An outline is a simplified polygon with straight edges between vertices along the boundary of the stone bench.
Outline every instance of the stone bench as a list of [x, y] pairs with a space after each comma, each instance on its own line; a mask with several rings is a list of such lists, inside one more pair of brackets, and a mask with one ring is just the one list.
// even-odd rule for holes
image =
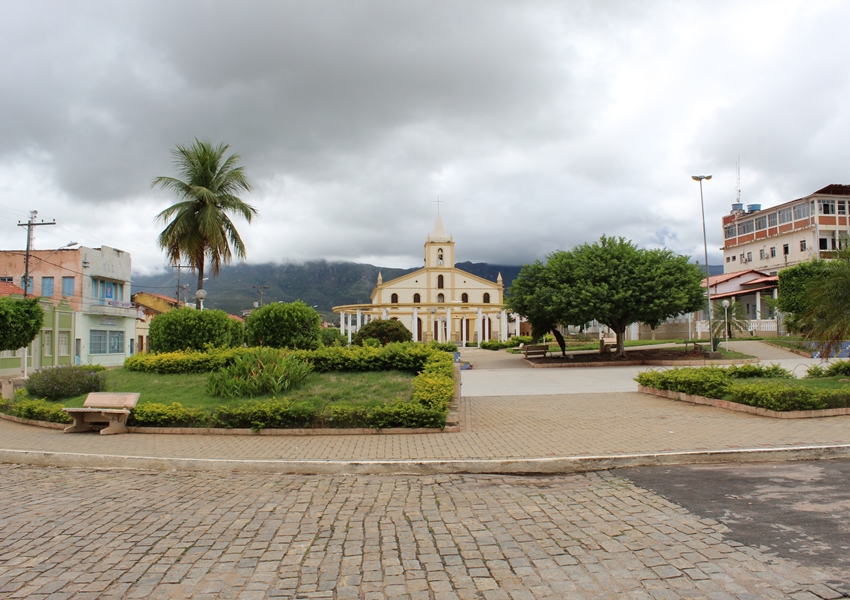
[[74, 419], [74, 424], [63, 429], [65, 433], [83, 432], [92, 430], [92, 423], [107, 423], [106, 427], [100, 430], [101, 435], [127, 433], [126, 423], [130, 412], [137, 404], [140, 394], [136, 393], [91, 392], [87, 397], [82, 408], [66, 408], [62, 410]]
[[600, 339], [600, 353], [613, 352], [617, 350], [617, 342], [616, 338], [604, 338]]
[[525, 359], [536, 357], [546, 357], [549, 351], [548, 345], [528, 345], [523, 347], [523, 354]]

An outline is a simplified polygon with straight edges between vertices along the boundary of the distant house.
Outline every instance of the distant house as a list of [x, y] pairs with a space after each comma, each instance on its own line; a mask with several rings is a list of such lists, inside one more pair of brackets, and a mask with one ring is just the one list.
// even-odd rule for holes
[[137, 292], [131, 297], [137, 309], [135, 333], [136, 339], [136, 352], [145, 352], [150, 351], [150, 338], [149, 331], [150, 323], [155, 316], [180, 308], [181, 303], [176, 299], [168, 296], [146, 292]]
[[[82, 247], [31, 251], [28, 281], [23, 282], [25, 254], [24, 250], [0, 251], [0, 273], [4, 282], [26, 285], [28, 294], [40, 298], [54, 322], [55, 333], [39, 336], [42, 349], [34, 353], [29, 352], [28, 369], [48, 364], [63, 364], [64, 359], [75, 364], [93, 363], [108, 366], [121, 365], [126, 357], [133, 354], [136, 310], [130, 299], [131, 273], [131, 257], [129, 253], [106, 246], [99, 248]], [[71, 317], [61, 317], [70, 310]]]

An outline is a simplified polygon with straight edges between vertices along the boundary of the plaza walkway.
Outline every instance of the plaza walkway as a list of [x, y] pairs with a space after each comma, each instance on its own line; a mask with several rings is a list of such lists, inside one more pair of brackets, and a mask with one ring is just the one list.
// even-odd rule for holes
[[[0, 459], [14, 463], [15, 451], [42, 453], [71, 453], [82, 456], [155, 457], [163, 458], [312, 463], [338, 461], [365, 463], [372, 461], [455, 461], [446, 471], [504, 472], [513, 468], [497, 461], [539, 460], [568, 457], [604, 457], [661, 453], [678, 453], [850, 445], [850, 417], [789, 420], [767, 418], [637, 394], [633, 377], [644, 368], [630, 367], [579, 369], [523, 369], [521, 357], [478, 350], [464, 352], [465, 359], [478, 363], [472, 371], [464, 372], [460, 408], [460, 431], [427, 434], [334, 435], [306, 436], [169, 435], [141, 434], [110, 436], [75, 434], [0, 421]], [[323, 472], [345, 471], [344, 465], [323, 465]], [[803, 366], [808, 360], [794, 355], [788, 362]], [[496, 461], [480, 467], [470, 467], [469, 461]], [[519, 471], [537, 470], [526, 463], [512, 467]], [[498, 360], [505, 363], [496, 369], [478, 368], [485, 363], [495, 367]]]

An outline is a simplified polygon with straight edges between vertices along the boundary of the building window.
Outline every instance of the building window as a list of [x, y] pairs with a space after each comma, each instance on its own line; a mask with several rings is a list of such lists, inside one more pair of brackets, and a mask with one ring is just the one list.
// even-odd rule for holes
[[794, 220], [798, 220], [810, 217], [810, 207], [808, 203], [803, 203], [793, 207], [793, 214]]
[[62, 277], [62, 297], [73, 297], [75, 292], [75, 278], [72, 276]]
[[783, 209], [779, 211], [779, 224], [783, 224], [791, 222], [793, 219], [793, 212], [791, 208], [786, 208], [788, 209]]
[[800, 250], [802, 251], [806, 251], [807, 247], [807, 244], [805, 239], [804, 239], [800, 241]]
[[[33, 277], [29, 277], [28, 279], [28, 283], [26, 286], [26, 290], [28, 294], [34, 294]], [[21, 288], [25, 287], [24, 283], [24, 279], [22, 276], [21, 278]]]
[[120, 354], [124, 353], [124, 331], [108, 331], [108, 352], [111, 354]]
[[733, 254], [731, 258], [732, 262], [736, 262], [736, 256], [734, 255]]
[[775, 213], [770, 213], [768, 216], [768, 226], [771, 227], [776, 227], [777, 225], [777, 213], [773, 212]]
[[727, 239], [735, 237], [737, 229], [736, 225], [732, 224], [725, 227], [724, 230], [725, 238]]
[[842, 200], [837, 202], [837, 213], [840, 215], [846, 215], [846, 205], [845, 201]]
[[761, 249], [760, 252], [760, 258], [761, 260], [765, 260], [767, 257], [767, 253], [765, 249]]
[[469, 300], [468, 293], [462, 293], [461, 298], [462, 302], [464, 303], [468, 303]]
[[437, 295], [437, 302], [440, 303], [444, 303], [445, 300], [444, 295], [444, 294], [441, 293]]
[[443, 251], [440, 247], [437, 252], [438, 265], [443, 265]]
[[398, 295], [397, 293], [393, 293], [391, 296], [391, 303], [396, 304], [398, 303]]
[[421, 298], [419, 293], [415, 293], [413, 297], [413, 303], [419, 303], [421, 302]]
[[818, 200], [819, 210], [820, 214], [827, 215], [836, 215], [836, 205], [834, 200]]
[[742, 234], [752, 233], [754, 230], [754, 225], [753, 220], [749, 220], [738, 224], [738, 235], [744, 235]]
[[747, 256], [747, 262], [751, 262], [752, 260], [752, 254], [751, 252], [747, 252], [746, 258]]
[[776, 247], [771, 247], [770, 250], [770, 256], [771, 258], [775, 258], [776, 256]]
[[726, 261], [727, 263], [731, 261], [731, 258], [727, 256], [726, 259]]
[[42, 277], [42, 290], [41, 295], [45, 297], [52, 297], [54, 294], [54, 277]]
[[43, 334], [43, 356], [52, 356], [53, 352], [52, 351], [52, 331], [44, 331]]
[[488, 304], [490, 303], [490, 294], [488, 293], [484, 293], [483, 298], [483, 303]]
[[765, 216], [760, 216], [755, 219], [755, 228], [757, 231], [766, 229], [767, 225], [767, 217]]
[[437, 288], [439, 289], [443, 289], [444, 287], [444, 276], [442, 275], [438, 275], [437, 280]]
[[59, 332], [58, 337], [58, 356], [70, 356], [70, 346], [69, 344], [70, 336], [69, 332]]
[[783, 254], [784, 256], [788, 256], [790, 253], [789, 244], [783, 244]]
[[740, 262], [743, 263], [745, 262], [745, 254], [741, 253], [740, 256]]
[[90, 341], [89, 354], [107, 354], [107, 331], [103, 330], [90, 330]]
[[819, 249], [822, 250], [829, 250], [828, 245], [829, 243], [828, 238], [820, 238], [819, 241]]

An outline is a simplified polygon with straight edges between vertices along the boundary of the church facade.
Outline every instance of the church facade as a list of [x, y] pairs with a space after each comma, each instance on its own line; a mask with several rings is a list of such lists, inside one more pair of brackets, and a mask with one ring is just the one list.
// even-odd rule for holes
[[340, 331], [349, 338], [363, 325], [374, 319], [397, 319], [412, 332], [414, 341], [428, 341], [474, 343], [492, 339], [505, 340], [509, 337], [510, 324], [504, 307], [503, 284], [501, 275], [493, 282], [458, 269], [454, 265], [454, 240], [445, 233], [439, 213], [433, 231], [425, 240], [425, 267], [384, 283], [380, 274], [371, 295], [371, 303], [337, 306], [332, 310], [340, 315]]

